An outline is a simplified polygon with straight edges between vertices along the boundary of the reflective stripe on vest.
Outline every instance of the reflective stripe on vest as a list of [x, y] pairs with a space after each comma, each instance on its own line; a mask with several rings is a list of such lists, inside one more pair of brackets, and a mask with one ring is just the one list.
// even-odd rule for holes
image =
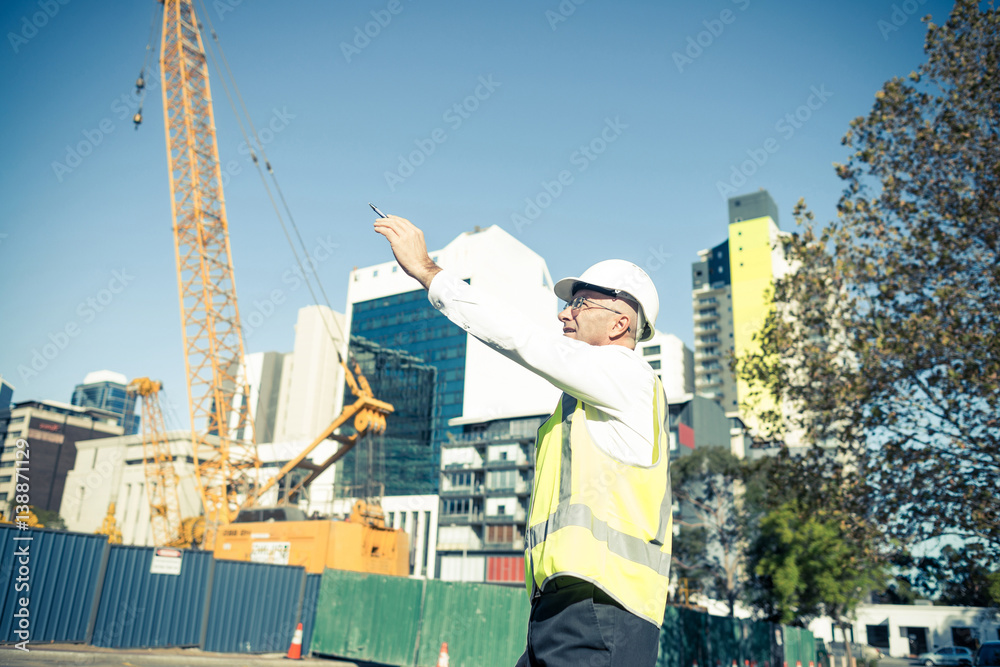
[[535, 479], [525, 538], [528, 591], [554, 577], [568, 574], [593, 582], [632, 612], [659, 626], [662, 621], [669, 579], [672, 502], [667, 468], [669, 456], [667, 433], [662, 420], [667, 411], [658, 377], [654, 389], [654, 448], [650, 467], [627, 465], [602, 452], [591, 440], [587, 424], [603, 416], [595, 409], [564, 393], [554, 414], [539, 428]]

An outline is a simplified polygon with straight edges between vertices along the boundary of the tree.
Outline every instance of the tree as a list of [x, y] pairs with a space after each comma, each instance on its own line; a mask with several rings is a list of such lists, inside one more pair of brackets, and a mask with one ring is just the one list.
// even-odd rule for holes
[[855, 609], [871, 591], [884, 590], [888, 578], [885, 556], [879, 548], [880, 532], [853, 504], [856, 498], [852, 481], [853, 469], [835, 462], [818, 450], [802, 455], [791, 455], [786, 449], [775, 457], [763, 459], [755, 463], [747, 479], [747, 513], [753, 527], [748, 533], [747, 570], [746, 600], [761, 619], [805, 627], [815, 617], [826, 614], [841, 628], [847, 627]]
[[842, 142], [851, 150], [849, 162], [836, 168], [845, 185], [835, 220], [818, 229], [802, 201], [794, 213], [803, 230], [786, 241], [786, 254], [796, 270], [774, 283], [774, 310], [757, 338], [760, 349], [736, 361], [737, 373], [755, 389], [747, 402], [782, 406], [757, 415], [767, 438], [798, 432], [803, 444], [836, 452], [826, 459], [848, 463], [857, 470], [852, 502], [867, 522], [882, 525], [890, 536], [915, 541], [951, 534], [980, 545], [994, 558], [1000, 553], [1000, 496], [995, 492], [1000, 473], [1000, 76], [1000, 11], [971, 0], [958, 0], [946, 24], [927, 23], [926, 63], [906, 78], [894, 78], [883, 86], [869, 115], [854, 120]]
[[742, 578], [743, 533], [741, 511], [736, 498], [743, 473], [741, 461], [726, 448], [717, 446], [699, 448], [671, 463], [671, 481], [674, 495], [681, 505], [680, 531], [673, 544], [673, 561], [682, 576], [699, 581], [703, 591], [710, 596], [728, 601], [730, 615], [734, 614], [735, 603], [740, 593]]
[[972, 544], [957, 548], [950, 545], [946, 546], [936, 555], [914, 559], [912, 565], [914, 583], [931, 595], [939, 604], [991, 608], [1000, 608], [1000, 566], [995, 562], [991, 563], [980, 544]]

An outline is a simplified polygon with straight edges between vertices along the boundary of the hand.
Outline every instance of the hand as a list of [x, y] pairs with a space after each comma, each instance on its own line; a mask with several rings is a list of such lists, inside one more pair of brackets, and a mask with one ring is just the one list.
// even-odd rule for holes
[[385, 218], [380, 218], [375, 221], [374, 228], [376, 232], [382, 234], [389, 242], [395, 258], [404, 272], [420, 282], [428, 290], [433, 277], [443, 269], [434, 263], [428, 254], [423, 232], [409, 221], [397, 216], [390, 215]]

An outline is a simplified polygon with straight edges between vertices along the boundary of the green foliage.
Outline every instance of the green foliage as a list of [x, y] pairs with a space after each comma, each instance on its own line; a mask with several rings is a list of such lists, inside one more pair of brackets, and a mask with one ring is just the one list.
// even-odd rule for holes
[[64, 521], [57, 511], [44, 509], [33, 506], [31, 508], [39, 522], [46, 528], [61, 530], [65, 530], [66, 528]]
[[983, 545], [985, 555], [1000, 555], [1000, 455], [1000, 75], [1000, 11], [971, 0], [958, 0], [945, 25], [928, 24], [925, 64], [907, 77], [893, 78], [878, 92], [871, 113], [854, 120], [842, 143], [852, 151], [848, 163], [836, 168], [845, 185], [837, 219], [818, 229], [801, 201], [794, 212], [802, 231], [784, 241], [787, 256], [796, 270], [774, 284], [775, 309], [757, 338], [761, 350], [735, 361], [737, 373], [754, 388], [745, 406], [776, 404], [782, 409], [758, 411], [762, 438], [782, 440], [794, 436], [803, 445], [831, 452], [813, 460], [814, 468], [833, 467], [828, 476], [854, 480], [841, 494], [841, 511], [868, 525], [882, 525], [890, 537], [913, 541], [949, 534]]
[[808, 512], [800, 505], [791, 501], [767, 513], [760, 522], [759, 531], [748, 552], [748, 563], [752, 570], [750, 602], [767, 620], [806, 627], [813, 618], [825, 614], [838, 621], [847, 618], [872, 589], [885, 585], [884, 570], [868, 559], [863, 543], [844, 532], [848, 523], [834, 514], [821, 512]]

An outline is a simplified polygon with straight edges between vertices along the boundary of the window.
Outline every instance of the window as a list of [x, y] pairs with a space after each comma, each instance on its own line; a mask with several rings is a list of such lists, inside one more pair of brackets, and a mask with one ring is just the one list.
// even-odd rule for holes
[[0, 476], [0, 484], [8, 483], [12, 480], [12, 476], [10, 475], [3, 475], [5, 476]]
[[661, 349], [659, 345], [649, 346], [643, 349], [643, 355], [646, 356], [657, 355], [661, 353]]
[[660, 369], [661, 367], [661, 361], [659, 360], [651, 360], [648, 362], [652, 369]]
[[0, 468], [6, 468], [13, 467], [15, 462], [12, 460], [8, 461], [4, 461], [0, 462]]
[[506, 509], [505, 505], [502, 505], [502, 504], [497, 506], [497, 515], [504, 515], [506, 514], [505, 509]]
[[492, 544], [512, 544], [521, 538], [516, 534], [514, 525], [488, 525], [486, 532], [486, 542]]
[[0, 493], [0, 501], [4, 501], [7, 500], [8, 496], [8, 494], [7, 492], [4, 492]]

